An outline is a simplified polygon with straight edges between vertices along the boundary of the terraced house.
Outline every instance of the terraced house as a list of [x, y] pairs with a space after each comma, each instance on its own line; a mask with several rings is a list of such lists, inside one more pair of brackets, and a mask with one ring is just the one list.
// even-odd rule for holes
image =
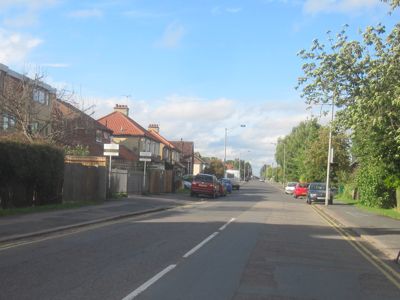
[[52, 132], [51, 119], [52, 121], [52, 110], [53, 104], [56, 98], [56, 90], [49, 85], [43, 82], [38, 75], [33, 79], [9, 69], [6, 65], [0, 64], [0, 134], [3, 135], [18, 132], [22, 133], [26, 138], [31, 139], [36, 136], [50, 136]]

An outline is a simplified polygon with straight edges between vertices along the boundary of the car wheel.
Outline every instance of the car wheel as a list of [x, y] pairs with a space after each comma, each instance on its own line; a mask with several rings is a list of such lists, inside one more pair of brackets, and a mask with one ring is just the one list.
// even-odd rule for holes
[[195, 195], [194, 191], [193, 193], [192, 191], [190, 194], [191, 197], [194, 197]]
[[297, 199], [299, 197], [296, 195], [294, 195], [294, 198]]

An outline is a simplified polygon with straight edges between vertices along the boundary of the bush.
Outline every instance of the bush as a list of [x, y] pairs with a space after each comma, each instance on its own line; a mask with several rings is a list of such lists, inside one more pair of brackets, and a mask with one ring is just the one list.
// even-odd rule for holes
[[22, 207], [38, 205], [61, 203], [62, 199], [62, 191], [64, 164], [64, 158], [63, 151], [53, 146], [44, 144], [29, 144], [21, 142], [5, 141], [0, 141], [0, 200], [2, 208]]
[[356, 182], [358, 187], [360, 198], [360, 203], [364, 205], [369, 207], [390, 208], [394, 207], [395, 203], [393, 195], [393, 189], [387, 187], [385, 180], [388, 176], [387, 171], [383, 164], [377, 162], [366, 164], [361, 164], [356, 174]]

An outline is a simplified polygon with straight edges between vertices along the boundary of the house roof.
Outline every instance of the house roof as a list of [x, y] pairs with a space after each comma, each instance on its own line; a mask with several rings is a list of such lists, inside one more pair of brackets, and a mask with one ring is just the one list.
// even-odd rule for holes
[[64, 115], [65, 118], [74, 118], [78, 115], [80, 117], [82, 117], [88, 119], [95, 124], [95, 128], [103, 130], [112, 133], [112, 130], [96, 120], [89, 115], [79, 109], [73, 105], [69, 103], [59, 99], [56, 99], [55, 103], [56, 105], [55, 107], [61, 110], [61, 111]]
[[149, 133], [155, 137], [159, 142], [174, 150], [176, 150], [180, 152], [180, 150], [176, 148], [173, 144], [162, 136], [157, 132], [152, 130], [149, 130]]
[[128, 136], [147, 137], [154, 140], [158, 141], [152, 134], [135, 121], [122, 113], [117, 111], [111, 113], [97, 120], [105, 126], [113, 130], [113, 136]]
[[188, 157], [193, 157], [194, 155], [194, 143], [190, 141], [171, 141], [171, 142], [176, 148], [182, 152], [183, 156]]
[[194, 163], [203, 164], [207, 164], [207, 162], [197, 153], [195, 153], [194, 156]]

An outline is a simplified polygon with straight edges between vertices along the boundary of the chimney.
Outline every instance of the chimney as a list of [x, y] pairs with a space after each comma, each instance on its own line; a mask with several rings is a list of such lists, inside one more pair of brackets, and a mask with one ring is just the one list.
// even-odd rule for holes
[[149, 131], [153, 131], [159, 133], [159, 125], [157, 124], [149, 124], [148, 129]]
[[116, 112], [120, 112], [125, 115], [128, 116], [129, 116], [129, 109], [127, 105], [122, 105], [116, 104], [115, 108], [114, 106], [114, 111]]

